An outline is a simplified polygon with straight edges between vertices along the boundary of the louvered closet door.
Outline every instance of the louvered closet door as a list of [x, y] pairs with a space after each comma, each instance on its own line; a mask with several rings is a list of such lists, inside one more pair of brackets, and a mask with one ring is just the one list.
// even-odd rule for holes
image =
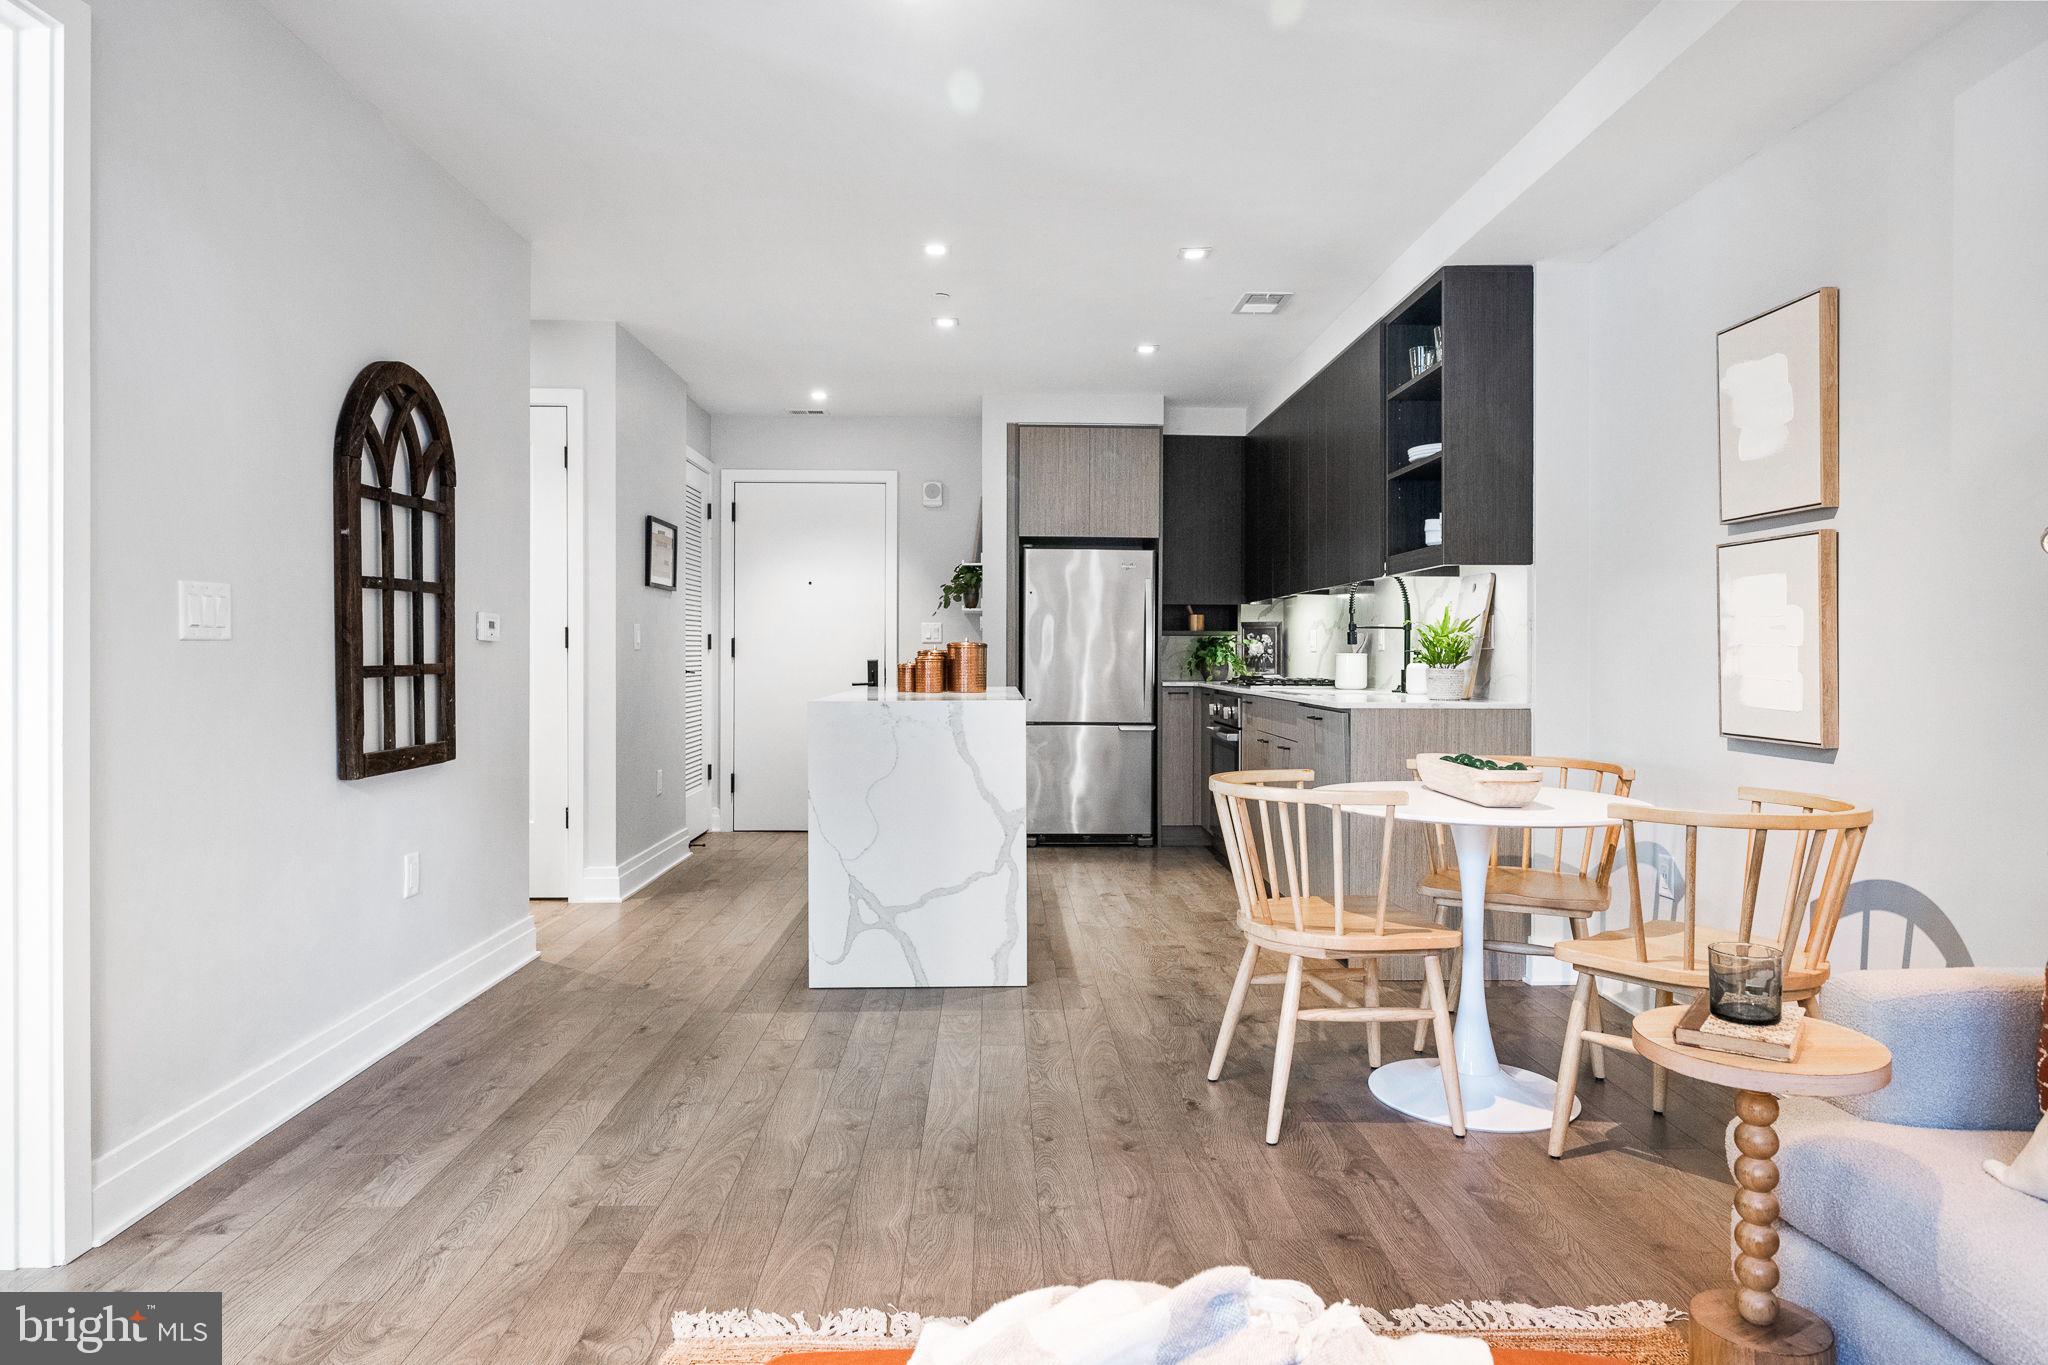
[[707, 633], [706, 588], [707, 537], [711, 506], [708, 473], [693, 463], [688, 469], [688, 485], [693, 497], [692, 514], [684, 519], [680, 591], [683, 595], [686, 638], [691, 642], [684, 677], [686, 804], [685, 823], [692, 838], [708, 829], [714, 801], [707, 729], [707, 681], [711, 664]]

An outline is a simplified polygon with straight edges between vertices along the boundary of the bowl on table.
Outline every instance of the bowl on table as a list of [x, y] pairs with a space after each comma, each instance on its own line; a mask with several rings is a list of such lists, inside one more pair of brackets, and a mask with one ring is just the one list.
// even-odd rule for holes
[[1478, 805], [1493, 808], [1527, 807], [1540, 793], [1544, 778], [1540, 770], [1527, 767], [1486, 766], [1491, 760], [1465, 755], [1438, 754], [1419, 754], [1414, 762], [1417, 778], [1431, 790]]

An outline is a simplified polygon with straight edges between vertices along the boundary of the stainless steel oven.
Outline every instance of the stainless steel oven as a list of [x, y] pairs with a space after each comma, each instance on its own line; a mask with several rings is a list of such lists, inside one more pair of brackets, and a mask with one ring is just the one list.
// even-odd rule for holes
[[1221, 832], [1214, 800], [1207, 790], [1207, 778], [1216, 774], [1240, 770], [1241, 732], [1237, 697], [1227, 694], [1209, 699], [1206, 708], [1204, 753], [1206, 762], [1201, 805], [1201, 824], [1211, 837], [1212, 847], [1219, 846]]

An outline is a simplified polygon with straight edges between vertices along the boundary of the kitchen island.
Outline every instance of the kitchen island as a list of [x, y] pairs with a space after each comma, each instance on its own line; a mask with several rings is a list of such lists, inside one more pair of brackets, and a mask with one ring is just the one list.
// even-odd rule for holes
[[1001, 688], [978, 694], [922, 694], [858, 688], [816, 700], [808, 708], [809, 814], [809, 984], [813, 987], [1024, 986], [1026, 979], [1025, 706], [1016, 688]]

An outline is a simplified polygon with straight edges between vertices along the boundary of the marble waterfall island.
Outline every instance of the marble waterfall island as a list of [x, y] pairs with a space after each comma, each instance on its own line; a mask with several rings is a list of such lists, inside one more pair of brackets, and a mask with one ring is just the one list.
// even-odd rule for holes
[[993, 689], [983, 694], [906, 694], [858, 689], [813, 701], [808, 708], [809, 812], [809, 983], [811, 987], [1023, 986], [1026, 981], [1026, 779], [1024, 701], [1017, 689]]

